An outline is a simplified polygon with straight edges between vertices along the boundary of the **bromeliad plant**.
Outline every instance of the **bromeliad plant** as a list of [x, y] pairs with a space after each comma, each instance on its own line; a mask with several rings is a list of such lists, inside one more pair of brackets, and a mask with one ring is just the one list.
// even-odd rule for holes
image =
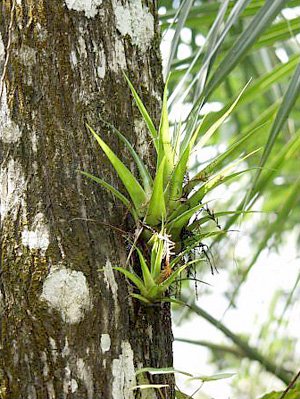
[[147, 265], [147, 261], [138, 247], [135, 247], [139, 258], [141, 270], [141, 277], [134, 272], [129, 271], [122, 267], [116, 267], [114, 268], [124, 274], [134, 285], [138, 289], [140, 293], [131, 293], [132, 296], [147, 304], [150, 304], [156, 301], [162, 301], [166, 300], [164, 296], [166, 292], [184, 270], [184, 269], [196, 261], [192, 261], [184, 264], [179, 267], [175, 268], [180, 262], [184, 254], [181, 253], [171, 260], [173, 254], [174, 244], [166, 233], [163, 226], [159, 233], [154, 233], [150, 241], [151, 248], [150, 267]]
[[[154, 302], [163, 298], [165, 292], [187, 266], [182, 264], [183, 255], [197, 246], [204, 235], [200, 230], [202, 223], [207, 223], [207, 218], [195, 218], [199, 211], [204, 209], [204, 197], [216, 187], [237, 176], [245, 171], [240, 171], [230, 174], [232, 169], [251, 154], [245, 156], [221, 171], [222, 164], [250, 135], [242, 138], [201, 170], [190, 180], [186, 179], [189, 169], [189, 162], [193, 153], [202, 148], [231, 113], [243, 92], [243, 90], [231, 106], [208, 130], [205, 134], [199, 137], [203, 120], [193, 129], [188, 129], [182, 138], [180, 123], [171, 139], [167, 106], [167, 82], [164, 91], [162, 113], [158, 132], [145, 107], [129, 79], [125, 76], [137, 106], [147, 126], [156, 151], [156, 171], [153, 179], [148, 169], [124, 135], [111, 125], [114, 132], [125, 145], [131, 154], [138, 168], [141, 180], [140, 182], [92, 128], [87, 126], [113, 166], [126, 189], [129, 198], [125, 197], [122, 193], [100, 178], [85, 172], [81, 172], [110, 191], [114, 195], [125, 205], [132, 215], [137, 225], [143, 229], [141, 237], [147, 240], [151, 250], [151, 261], [149, 266], [140, 250], [133, 244], [139, 256], [142, 278], [124, 268], [115, 268], [128, 277], [138, 290], [140, 294], [132, 294], [137, 298], [148, 303]], [[206, 237], [217, 233], [213, 231], [205, 234]], [[189, 223], [194, 216], [194, 222]], [[170, 245], [175, 252], [170, 251]]]

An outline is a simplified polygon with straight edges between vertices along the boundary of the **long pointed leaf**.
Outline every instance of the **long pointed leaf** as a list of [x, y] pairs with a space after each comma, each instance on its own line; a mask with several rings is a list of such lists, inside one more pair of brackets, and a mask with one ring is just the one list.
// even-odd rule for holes
[[211, 191], [218, 186], [248, 171], [255, 169], [256, 168], [251, 168], [234, 173], [228, 176], [228, 175], [232, 169], [253, 154], [261, 149], [258, 149], [248, 154], [244, 157], [240, 159], [233, 164], [221, 171], [211, 178], [198, 189], [195, 194], [188, 198], [186, 202], [177, 208], [170, 216], [170, 220], [174, 219], [181, 214], [192, 207], [197, 206], [207, 193]]
[[[297, 98], [299, 98], [300, 86], [300, 63], [299, 63], [291, 80], [280, 107], [277, 114], [268, 138], [268, 140], [261, 158], [259, 166], [262, 167], [264, 166], [270, 154], [275, 141], [283, 126]], [[259, 176], [260, 176], [261, 170], [258, 170], [255, 179], [253, 186], [255, 186]]]
[[[299, 93], [300, 87], [300, 62], [296, 69], [292, 79], [287, 90], [285, 94], [281, 105], [278, 111], [270, 132], [267, 143], [260, 162], [260, 167], [264, 166], [270, 154], [276, 138], [280, 132], [287, 118], [293, 107]], [[264, 189], [264, 187], [259, 188], [259, 178], [261, 174], [259, 170], [255, 177], [252, 185], [249, 191], [239, 206], [238, 210], [247, 208], [257, 193], [261, 194], [261, 188]], [[236, 216], [234, 216], [226, 223], [226, 228], [229, 228], [236, 219]]]
[[215, 73], [208, 84], [206, 92], [206, 97], [208, 97], [212, 92], [237, 64], [243, 56], [244, 57], [247, 51], [257, 39], [266, 29], [287, 2], [287, 0], [274, 0], [272, 1], [268, 1], [261, 9], [253, 19], [234, 44], [226, 57], [222, 61]]
[[249, 81], [242, 90], [236, 99], [231, 106], [209, 129], [205, 134], [199, 141], [194, 148], [193, 151], [196, 151], [204, 146], [212, 135], [223, 123], [229, 116], [233, 110], [243, 93], [246, 89], [249, 83]]
[[144, 285], [142, 281], [136, 274], [129, 271], [128, 270], [121, 267], [114, 267], [112, 268], [120, 272], [126, 276], [129, 280], [133, 282], [138, 289], [139, 289], [142, 293], [145, 289]]
[[[235, 107], [236, 111], [244, 107], [253, 101], [257, 101], [261, 98], [262, 94], [267, 93], [274, 84], [279, 82], [287, 78], [292, 74], [294, 70], [297, 65], [299, 59], [298, 55], [294, 55], [286, 64], [280, 64], [271, 71], [256, 79], [249, 85], [238, 102]], [[203, 123], [201, 130], [204, 132], [208, 130], [210, 126], [222, 116], [226, 110], [230, 108], [230, 104], [226, 104], [221, 110], [207, 115], [206, 119]]]
[[156, 150], [158, 150], [158, 144], [157, 140], [158, 136], [154, 124], [151, 119], [142, 101], [138, 95], [131, 82], [124, 72], [123, 72], [125, 78], [127, 81], [133, 96], [141, 114], [143, 117], [151, 135], [155, 146]]
[[165, 69], [164, 76], [166, 77], [169, 75], [170, 69], [174, 56], [176, 52], [178, 43], [180, 36], [181, 30], [189, 14], [189, 12], [194, 2], [194, 0], [186, 0], [183, 5], [180, 11], [178, 20], [176, 24], [176, 27], [174, 36], [172, 40], [170, 53], [167, 65]]
[[244, 133], [240, 139], [235, 141], [228, 149], [217, 157], [211, 162], [196, 174], [185, 186], [184, 191], [188, 193], [197, 185], [199, 181], [203, 180], [204, 181], [209, 179], [213, 173], [215, 173], [226, 159], [235, 151], [239, 148], [248, 140], [263, 130], [268, 128], [268, 126], [271, 122], [271, 118], [276, 111], [278, 107], [278, 103], [275, 103], [264, 112], [258, 116], [258, 118], [251, 123], [246, 129]]
[[[246, 6], [249, 2], [249, 0], [237, 0], [225, 24], [222, 33], [218, 39], [217, 43], [210, 48], [208, 48], [205, 58], [199, 71], [191, 84], [180, 99], [181, 103], [188, 94], [197, 80], [208, 68], [212, 61], [227, 35], [232, 25], [236, 22], [242, 11]], [[192, 61], [188, 63], [189, 67], [184, 76], [180, 81], [177, 87], [174, 92], [170, 98], [170, 105], [173, 101], [177, 93], [185, 81], [190, 75], [192, 69], [201, 55], [203, 47], [201, 47], [195, 56], [194, 54]], [[211, 43], [211, 36], [213, 36], [216, 29], [215, 24], [220, 24], [223, 20], [224, 17], [223, 12], [223, 7], [227, 9], [227, 4], [222, 4], [218, 11], [218, 15], [214, 20], [214, 22], [207, 36], [207, 40]], [[201, 95], [201, 91], [199, 94]]]
[[173, 151], [170, 138], [169, 123], [168, 115], [167, 98], [167, 89], [168, 85], [169, 77], [168, 78], [165, 85], [163, 99], [162, 112], [159, 130], [159, 151], [157, 161], [157, 169], [159, 168], [162, 161], [164, 157], [166, 163], [164, 171], [164, 187], [166, 187], [167, 183], [172, 171], [174, 166], [173, 161]]
[[167, 290], [170, 286], [177, 278], [180, 274], [181, 273], [188, 267], [188, 264], [185, 264], [180, 267], [172, 272], [170, 276], [165, 280], [164, 281], [161, 285], [161, 292], [163, 292]]
[[135, 298], [148, 305], [151, 305], [152, 303], [151, 301], [144, 296], [139, 294], [133, 293], [130, 294], [130, 295]]
[[154, 286], [155, 284], [155, 283], [152, 276], [150, 271], [140, 250], [136, 246], [136, 250], [138, 254], [144, 282], [144, 286], [145, 286], [147, 290]]
[[[201, 225], [213, 220], [211, 216], [207, 215], [198, 219], [194, 222], [190, 224], [187, 228], [187, 230], [192, 231], [200, 227], [201, 227]], [[234, 210], [236, 211], [228, 211], [218, 212], [214, 213], [213, 217], [215, 218], [219, 218], [220, 216], [235, 215], [248, 214], [259, 213], [263, 213], [259, 211], [238, 211]]]
[[98, 143], [102, 149], [117, 172], [127, 191], [139, 215], [143, 215], [143, 208], [147, 200], [145, 192], [139, 183], [133, 175], [129, 170], [119, 159], [107, 145], [90, 126], [87, 125], [89, 129], [96, 139]]
[[107, 124], [112, 130], [123, 142], [126, 146], [130, 152], [135, 161], [140, 173], [143, 182], [144, 188], [145, 191], [147, 196], [151, 193], [152, 189], [153, 181], [151, 176], [147, 168], [140, 158], [136, 152], [133, 147], [123, 134], [111, 124], [103, 120], [103, 122]]
[[204, 117], [189, 140], [188, 144], [185, 149], [182, 153], [180, 158], [176, 166], [173, 170], [170, 180], [169, 197], [169, 203], [168, 210], [170, 211], [174, 209], [178, 204], [182, 196], [184, 178], [187, 172], [189, 159], [191, 150], [199, 134], [202, 125], [205, 118]]
[[185, 151], [182, 155], [178, 163], [174, 169], [171, 176], [170, 181], [169, 197], [168, 199], [169, 203], [168, 206], [168, 210], [171, 211], [178, 206], [180, 200], [182, 196], [183, 185], [185, 176], [187, 171], [187, 163], [189, 158], [191, 146], [188, 146]]
[[123, 202], [123, 203], [131, 213], [136, 221], [137, 219], [138, 221], [138, 216], [130, 201], [122, 194], [116, 189], [108, 183], [101, 179], [95, 176], [83, 171], [80, 171], [80, 173], [93, 180], [107, 189], [120, 200]]
[[[295, 134], [293, 138], [287, 143], [285, 145], [277, 155], [273, 158], [268, 167], [260, 177], [257, 182], [255, 187], [255, 191], [251, 190], [247, 197], [248, 201], [246, 205], [244, 198], [237, 208], [237, 211], [245, 211], [246, 207], [250, 208], [249, 207], [250, 203], [252, 208], [252, 206], [259, 197], [256, 193], [262, 195], [270, 183], [273, 182], [274, 175], [278, 174], [282, 166], [297, 153], [299, 152], [300, 148], [300, 131], [298, 130]], [[229, 229], [236, 220], [239, 215], [234, 215], [228, 220], [226, 224], [225, 229]]]
[[157, 237], [155, 237], [155, 242], [152, 248], [151, 255], [151, 273], [153, 277], [154, 280], [157, 280], [162, 269], [162, 262], [164, 250], [164, 243], [162, 239], [161, 240], [157, 234]]
[[151, 198], [148, 207], [148, 213], [146, 217], [146, 221], [149, 225], [154, 226], [161, 222], [166, 215], [166, 210], [164, 194], [164, 185], [163, 187], [164, 180], [165, 158], [163, 158], [154, 180], [153, 186], [153, 190]]
[[179, 237], [180, 233], [183, 227], [187, 225], [192, 216], [194, 216], [198, 210], [199, 210], [206, 204], [211, 201], [207, 201], [207, 202], [199, 204], [190, 209], [187, 210], [172, 220], [171, 221], [166, 227], [168, 231], [176, 242]]

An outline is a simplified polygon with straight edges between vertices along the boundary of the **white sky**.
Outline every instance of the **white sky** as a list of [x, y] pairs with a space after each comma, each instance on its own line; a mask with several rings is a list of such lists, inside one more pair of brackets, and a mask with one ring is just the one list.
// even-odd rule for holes
[[[228, 304], [223, 295], [228, 285], [228, 273], [219, 269], [219, 273], [204, 279], [212, 285], [209, 295], [199, 296], [198, 304], [217, 319], [222, 321], [229, 329], [238, 334], [251, 334], [250, 344], [256, 347], [256, 339], [262, 325], [269, 317], [269, 308], [274, 292], [280, 288], [288, 292], [293, 288], [299, 271], [299, 257], [297, 260], [296, 241], [296, 234], [291, 234], [288, 243], [280, 249], [280, 254], [270, 253], [264, 251], [251, 271], [238, 299], [237, 304], [237, 309], [230, 309], [222, 319]], [[216, 373], [212, 366], [208, 364], [208, 350], [202, 347], [174, 341], [174, 368], [200, 375], [210, 375]], [[230, 345], [230, 341], [225, 339], [223, 334], [205, 320], [196, 316], [178, 326], [174, 325], [174, 337], [185, 338], [199, 340], [206, 340], [216, 343], [226, 343]], [[202, 391], [210, 395], [209, 398], [222, 399], [242, 399], [233, 396], [231, 392], [231, 382], [233, 378], [212, 382], [208, 382], [203, 386]], [[291, 310], [289, 316], [290, 322], [287, 330], [283, 327], [278, 333], [280, 337], [286, 335], [296, 337], [300, 330], [300, 303]], [[268, 384], [270, 391], [283, 389], [283, 384], [276, 378], [271, 377]], [[190, 387], [183, 383], [186, 379], [181, 377], [178, 380], [183, 391], [191, 394], [198, 385], [190, 383]], [[236, 252], [249, 251], [247, 240], [236, 245]], [[231, 369], [225, 371], [239, 374], [239, 370]], [[295, 351], [300, 354], [299, 344]], [[280, 359], [277, 359], [277, 364], [280, 364]], [[261, 396], [266, 392], [260, 392]], [[281, 353], [286, 349], [283, 347]]]

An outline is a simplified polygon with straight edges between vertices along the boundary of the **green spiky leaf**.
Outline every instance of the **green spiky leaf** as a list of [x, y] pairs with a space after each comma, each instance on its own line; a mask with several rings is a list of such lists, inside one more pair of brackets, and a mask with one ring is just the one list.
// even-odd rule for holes
[[129, 280], [133, 282], [136, 287], [142, 292], [146, 291], [145, 290], [145, 287], [142, 281], [136, 274], [129, 271], [128, 270], [121, 267], [114, 267], [114, 270], [116, 270], [120, 272], [126, 276]]
[[124, 72], [123, 72], [125, 79], [126, 79], [131, 91], [135, 101], [138, 107], [140, 112], [144, 119], [148, 128], [154, 143], [154, 145], [157, 151], [158, 151], [158, 140], [157, 142], [158, 135], [156, 131], [155, 127], [143, 103], [138, 95], [131, 82]]
[[170, 137], [167, 101], [167, 90], [168, 82], [169, 78], [168, 78], [165, 86], [163, 98], [162, 112], [159, 130], [159, 150], [157, 160], [158, 170], [164, 157], [166, 164], [164, 170], [164, 186], [165, 188], [174, 166], [173, 159], [174, 157]]
[[109, 147], [98, 135], [88, 124], [87, 126], [96, 139], [98, 143], [102, 149], [117, 172], [127, 191], [133, 202], [138, 214], [142, 215], [144, 211], [144, 207], [147, 199], [146, 194], [144, 190], [136, 179], [126, 166], [122, 163]]
[[80, 173], [93, 180], [97, 183], [101, 185], [105, 188], [107, 189], [120, 200], [123, 202], [123, 203], [131, 213], [136, 221], [138, 220], [138, 216], [130, 201], [122, 194], [116, 189], [108, 183], [101, 179], [89, 173], [82, 171], [80, 171]]
[[151, 176], [147, 168], [138, 155], [131, 144], [130, 143], [122, 133], [112, 125], [110, 123], [103, 121], [105, 123], [111, 128], [114, 133], [118, 136], [128, 149], [136, 163], [137, 166], [142, 180], [143, 182], [144, 189], [146, 193], [147, 196], [150, 196], [152, 189], [153, 181]]
[[142, 272], [144, 285], [146, 289], [147, 290], [151, 289], [154, 285], [155, 287], [155, 282], [151, 273], [148, 267], [141, 251], [136, 246], [136, 250], [138, 254], [140, 262], [140, 264]]
[[160, 165], [154, 180], [153, 186], [153, 190], [148, 207], [148, 211], [146, 217], [146, 221], [149, 225], [154, 226], [161, 222], [166, 215], [166, 209], [164, 193], [164, 181], [165, 163], [166, 159], [164, 157]]

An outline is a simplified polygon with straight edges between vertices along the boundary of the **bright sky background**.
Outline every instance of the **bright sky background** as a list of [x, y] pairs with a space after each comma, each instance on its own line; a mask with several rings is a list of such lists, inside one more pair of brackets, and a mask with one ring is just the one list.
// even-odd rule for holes
[[[280, 288], [290, 292], [294, 285], [299, 271], [299, 254], [297, 260], [296, 243], [296, 234], [290, 234], [288, 242], [281, 249], [279, 254], [263, 252], [249, 275], [248, 279], [243, 288], [237, 302], [237, 309], [231, 309], [223, 316], [228, 304], [223, 295], [228, 283], [228, 273], [220, 269], [218, 274], [207, 276], [204, 280], [212, 285], [209, 295], [199, 296], [198, 305], [222, 322], [235, 333], [251, 333], [251, 339], [249, 343], [256, 347], [256, 340], [262, 324], [268, 319], [269, 308], [274, 292]], [[184, 370], [196, 375], [210, 375], [217, 372], [209, 363], [208, 350], [202, 347], [174, 341], [174, 369]], [[231, 343], [215, 327], [202, 318], [196, 316], [178, 326], [174, 325], [174, 337], [186, 338], [198, 340], [206, 340], [216, 343]], [[209, 398], [222, 399], [243, 399], [232, 396], [231, 391], [231, 384], [232, 378], [205, 383], [201, 391], [210, 394]], [[298, 337], [300, 329], [300, 304], [298, 303], [289, 314], [290, 323], [287, 329], [283, 328], [277, 333], [284, 336], [288, 331], [289, 336]], [[283, 384], [275, 377], [270, 376], [268, 384], [269, 391], [283, 389]], [[191, 394], [198, 385], [194, 384], [184, 385], [185, 378], [179, 377], [178, 381], [183, 392]], [[242, 251], [249, 251], [247, 240], [242, 240], [236, 244], [236, 252]], [[225, 371], [238, 374], [239, 370], [231, 369]], [[300, 354], [300, 344], [294, 350]], [[286, 349], [282, 347], [281, 354]], [[280, 358], [277, 363], [280, 364]], [[233, 262], [232, 267], [235, 267]]]

